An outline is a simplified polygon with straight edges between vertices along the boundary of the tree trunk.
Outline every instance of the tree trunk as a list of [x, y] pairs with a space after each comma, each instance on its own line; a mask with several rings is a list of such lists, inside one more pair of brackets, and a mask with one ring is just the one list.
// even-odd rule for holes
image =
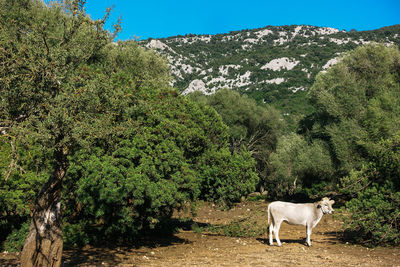
[[62, 151], [54, 151], [54, 167], [53, 172], [46, 184], [42, 188], [35, 203], [29, 233], [26, 239], [21, 256], [21, 266], [25, 267], [32, 266], [60, 266], [62, 257], [63, 244], [62, 237], [62, 226], [61, 199], [62, 181], [65, 175], [67, 168], [67, 159], [66, 152]]

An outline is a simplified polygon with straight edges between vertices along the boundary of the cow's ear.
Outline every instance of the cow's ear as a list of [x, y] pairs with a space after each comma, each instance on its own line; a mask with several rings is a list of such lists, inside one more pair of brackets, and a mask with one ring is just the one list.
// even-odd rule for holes
[[330, 200], [331, 205], [332, 205], [336, 202], [334, 200]]

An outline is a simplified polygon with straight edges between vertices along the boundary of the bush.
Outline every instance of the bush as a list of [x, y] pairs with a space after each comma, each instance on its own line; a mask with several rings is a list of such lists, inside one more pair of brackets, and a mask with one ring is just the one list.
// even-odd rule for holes
[[283, 120], [279, 112], [272, 107], [267, 105], [257, 103], [254, 99], [250, 98], [246, 95], [240, 95], [237, 91], [226, 89], [220, 89], [214, 95], [206, 96], [198, 92], [187, 95], [190, 98], [197, 102], [205, 103], [215, 109], [222, 118], [224, 122], [229, 128], [229, 144], [232, 151], [240, 151], [243, 147], [250, 152], [252, 157], [256, 162], [256, 169], [257, 173], [260, 178], [259, 187], [265, 187], [267, 178], [271, 170], [268, 162], [271, 152], [275, 150], [278, 138], [282, 133], [284, 126]]
[[[178, 209], [199, 198], [228, 203], [236, 200], [253, 189], [257, 179], [254, 169], [254, 162], [247, 153], [231, 153], [228, 148], [227, 128], [214, 110], [202, 105], [197, 105], [178, 95], [175, 91], [168, 89], [159, 91], [147, 89], [138, 92], [142, 100], [133, 111], [135, 123], [127, 135], [106, 144], [100, 144], [89, 151], [81, 151], [71, 157], [71, 163], [65, 185], [66, 197], [66, 239], [68, 244], [78, 246], [99, 243], [106, 241], [115, 243], [132, 242], [138, 235], [162, 226], [164, 221], [170, 218], [174, 209]], [[218, 180], [219, 184], [212, 182], [214, 193], [209, 187], [204, 188], [211, 179]]]
[[355, 232], [354, 238], [356, 242], [360, 242], [371, 246], [386, 244], [392, 244], [396, 245], [400, 244], [400, 143], [400, 135], [398, 134], [393, 138], [382, 141], [376, 146], [376, 150], [368, 166], [359, 171], [352, 171], [349, 176], [344, 177], [341, 181], [341, 187], [342, 193], [354, 197], [346, 203], [346, 207], [350, 214], [350, 217], [344, 217], [346, 230], [351, 232]]
[[[0, 248], [9, 251], [19, 251], [22, 249], [29, 225], [29, 215], [35, 199], [35, 195], [39, 192], [40, 188], [44, 183], [47, 177], [46, 168], [46, 161], [36, 160], [41, 153], [37, 147], [31, 144], [28, 146], [29, 150], [20, 143], [14, 143], [19, 153], [17, 157], [20, 160], [13, 162], [19, 165], [20, 168], [9, 169], [10, 155], [13, 153], [10, 144], [4, 143], [4, 139], [0, 139]], [[38, 169], [44, 170], [40, 173]]]
[[15, 229], [9, 234], [4, 242], [3, 247], [4, 251], [13, 252], [21, 252], [25, 242], [25, 239], [29, 231], [30, 224], [30, 220], [28, 220], [22, 224], [19, 229]]
[[344, 227], [349, 231], [357, 233], [354, 236], [355, 241], [373, 246], [385, 244], [392, 244], [396, 245], [400, 244], [400, 192], [394, 192], [390, 185], [381, 186], [373, 184], [358, 194], [358, 196], [346, 203], [346, 207], [351, 215], [349, 218], [345, 217], [345, 223]]
[[241, 197], [249, 193], [254, 191], [259, 179], [255, 171], [255, 161], [251, 156], [249, 152], [235, 152], [231, 153], [228, 148], [225, 148], [220, 150], [210, 150], [205, 153], [204, 156], [199, 165], [199, 176], [202, 183], [202, 198], [210, 201], [219, 202], [220, 204], [229, 206], [236, 202], [240, 201]]
[[272, 169], [272, 173], [269, 178], [270, 186], [268, 189], [270, 194], [274, 196], [291, 196], [296, 193], [303, 193], [310, 197], [322, 197], [331, 186], [331, 181], [334, 171], [328, 150], [323, 143], [317, 140], [310, 144], [300, 135], [294, 133], [284, 136], [279, 139], [276, 151], [272, 153], [270, 158]]

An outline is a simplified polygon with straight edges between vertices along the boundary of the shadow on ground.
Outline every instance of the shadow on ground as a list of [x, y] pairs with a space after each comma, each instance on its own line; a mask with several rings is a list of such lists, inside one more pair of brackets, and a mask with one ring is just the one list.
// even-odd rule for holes
[[[307, 246], [305, 239], [280, 239], [283, 245], [284, 244], [300, 244], [306, 246]], [[270, 246], [269, 245], [269, 239], [265, 238], [256, 238], [256, 240], [263, 244]], [[275, 239], [274, 240], [274, 246], [277, 246]]]
[[20, 264], [19, 265], [19, 260], [14, 258], [9, 258], [11, 259], [0, 259], [0, 266], [3, 267], [19, 266]]
[[[116, 245], [106, 243], [101, 246], [91, 247], [93, 246], [88, 246], [80, 248], [65, 249], [63, 253], [63, 267], [75, 266], [83, 263], [87, 263], [90, 265], [101, 266], [103, 262], [111, 263], [115, 266], [122, 263], [129, 262], [129, 259], [133, 256], [139, 256], [143, 257], [149, 254], [145, 251], [137, 250], [142, 248], [147, 249], [151, 249], [161, 247], [166, 247], [179, 244], [191, 244], [192, 242], [178, 237], [173, 234], [181, 230], [192, 230], [194, 224], [198, 227], [205, 227], [209, 226], [208, 224], [196, 223], [192, 220], [172, 219], [162, 225], [160, 225], [159, 228], [143, 234], [133, 243], [116, 246]], [[169, 230], [164, 232], [164, 227]], [[175, 231], [171, 231], [170, 229], [175, 229]]]

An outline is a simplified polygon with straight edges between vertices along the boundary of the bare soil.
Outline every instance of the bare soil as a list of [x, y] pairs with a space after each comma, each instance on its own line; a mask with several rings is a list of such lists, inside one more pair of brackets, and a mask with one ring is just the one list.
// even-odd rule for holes
[[[282, 224], [280, 234], [280, 238], [283, 243], [282, 247], [268, 246], [268, 235], [266, 231], [261, 235], [253, 237], [230, 237], [203, 230], [194, 231], [184, 226], [173, 236], [162, 238], [151, 238], [142, 240], [140, 246], [136, 247], [100, 248], [88, 247], [78, 250], [64, 250], [62, 266], [165, 266], [169, 267], [180, 266], [319, 266], [400, 266], [400, 247], [381, 247], [372, 249], [348, 243], [340, 239], [341, 233], [341, 221], [334, 216], [325, 215], [314, 230], [311, 237], [312, 247], [305, 246], [305, 227]], [[268, 204], [264, 202], [245, 202], [238, 204], [230, 210], [222, 210], [212, 205], [206, 204], [202, 205], [193, 221], [202, 226], [227, 225], [233, 221], [249, 222], [253, 224], [255, 229], [266, 229], [267, 211]], [[0, 266], [19, 266], [19, 255], [15, 253], [4, 253], [0, 254]], [[179, 219], [186, 218], [189, 214], [181, 213], [175, 213], [175, 218]]]

